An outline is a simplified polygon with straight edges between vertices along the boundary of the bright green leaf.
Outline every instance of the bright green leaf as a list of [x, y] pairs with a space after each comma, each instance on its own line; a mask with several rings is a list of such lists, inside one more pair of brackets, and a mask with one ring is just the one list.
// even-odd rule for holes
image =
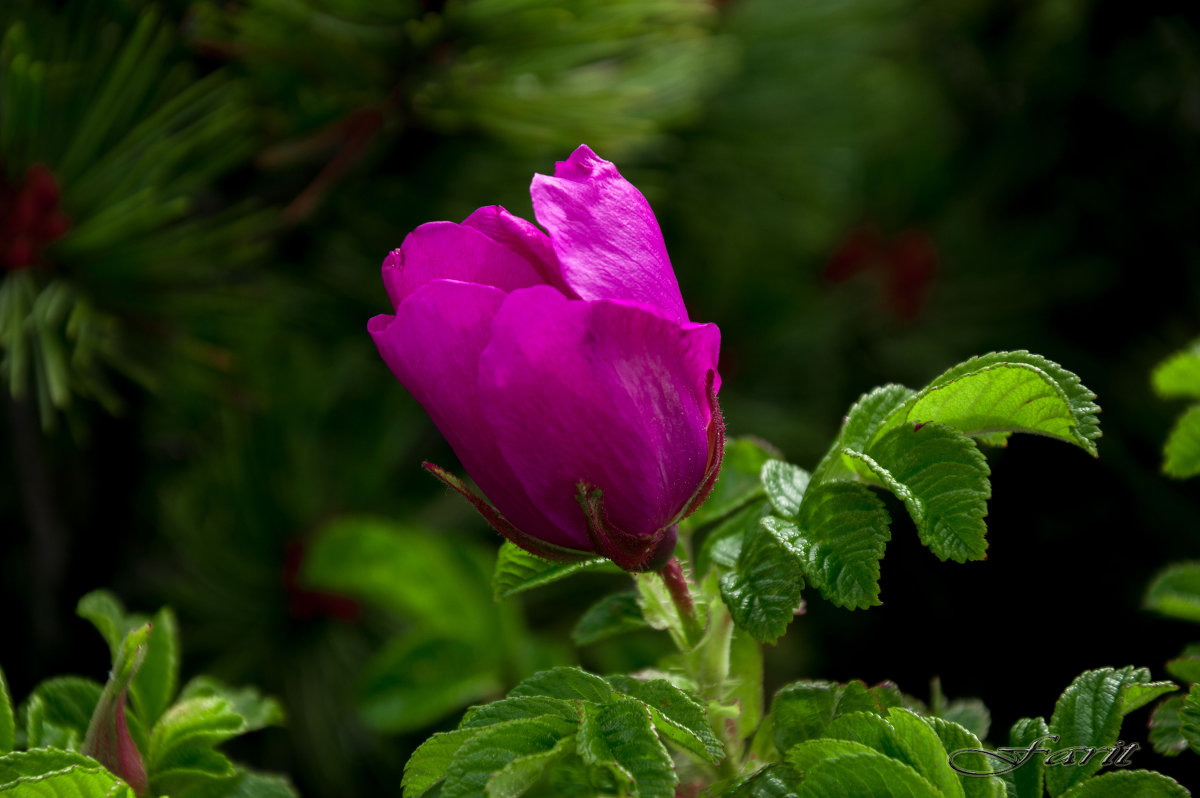
[[173, 612], [168, 608], [163, 608], [153, 618], [144, 660], [130, 685], [130, 697], [139, 718], [146, 727], [152, 726], [174, 698], [178, 684], [180, 663], [178, 626]]
[[253, 687], [234, 688], [211, 676], [203, 675], [191, 680], [180, 693], [180, 701], [195, 698], [220, 698], [227, 702], [230, 710], [241, 717], [243, 721], [242, 733], [258, 730], [270, 726], [282, 725], [285, 721], [283, 708], [276, 699], [263, 696], [260, 691]]
[[986, 556], [986, 526], [983, 520], [987, 513], [987, 501], [990, 496], [989, 470], [986, 460], [972, 440], [956, 430], [937, 424], [926, 424], [918, 428], [906, 426], [892, 430], [874, 442], [866, 453], [843, 449], [843, 455], [869, 470], [876, 479], [904, 502], [917, 527], [921, 540], [942, 560], [951, 559], [957, 562], [982, 559]]
[[786, 518], [794, 518], [798, 512], [811, 478], [810, 473], [796, 466], [779, 460], [771, 459], [764, 463], [761, 470], [761, 482], [768, 499], [776, 511]]
[[[996, 761], [992, 758], [981, 754], [954, 754], [961, 751], [982, 750], [983, 746], [978, 736], [960, 724], [940, 717], [924, 717], [920, 718], [938, 737], [948, 757], [953, 757], [953, 765], [977, 773], [995, 770]], [[1003, 782], [997, 777], [966, 775], [959, 773], [957, 775], [965, 798], [1005, 798], [1005, 788]]]
[[204, 778], [234, 776], [234, 767], [225, 756], [215, 750], [215, 746], [244, 732], [246, 724], [244, 718], [223, 698], [211, 696], [191, 698], [178, 702], [165, 712], [151, 732], [149, 747], [146, 753], [146, 770], [153, 787], [160, 792], [177, 792], [192, 782]]
[[446, 777], [447, 772], [459, 748], [467, 741], [479, 733], [479, 729], [461, 729], [449, 732], [435, 733], [421, 744], [405, 764], [402, 786], [403, 795], [407, 798], [418, 798]]
[[470, 708], [460, 723], [459, 729], [476, 729], [512, 720], [535, 718], [546, 716], [556, 716], [566, 720], [574, 721], [578, 719], [578, 711], [575, 702], [546, 696], [522, 696], [508, 698]]
[[722, 793], [723, 798], [795, 798], [801, 782], [801, 774], [789, 766], [772, 764], [741, 780], [729, 791]]
[[1167, 662], [1166, 669], [1171, 676], [1180, 681], [1190, 684], [1200, 682], [1200, 645], [1193, 644], [1186, 647], [1180, 656]]
[[1200, 474], [1200, 405], [1192, 405], [1180, 416], [1172, 428], [1164, 445], [1164, 455], [1163, 472], [1170, 477], [1187, 478]]
[[123, 781], [103, 768], [96, 761], [77, 753], [54, 749], [35, 749], [30, 751], [12, 752], [0, 757], [0, 794], [9, 798], [128, 798], [134, 798], [134, 793]]
[[736, 625], [761, 642], [772, 643], [784, 634], [800, 604], [803, 577], [799, 560], [791, 545], [772, 530], [768, 517], [748, 531], [734, 570], [720, 577], [720, 592]]
[[555, 563], [530, 554], [507, 540], [500, 547], [493, 577], [494, 599], [501, 600], [531, 589], [553, 583], [580, 571], [600, 568], [610, 561], [600, 557], [575, 563]]
[[0, 668], [0, 756], [13, 750], [15, 744], [16, 732], [15, 716], [12, 701], [3, 670]]
[[839, 606], [851, 609], [865, 608], [879, 604], [880, 561], [890, 538], [890, 519], [882, 501], [863, 485], [847, 482], [822, 482], [811, 487], [801, 508], [797, 524], [800, 530], [800, 543], [804, 572], [810, 582], [826, 599]]
[[1107, 773], [1087, 780], [1065, 794], [1063, 798], [1188, 798], [1190, 792], [1174, 780], [1160, 773], [1140, 770]]
[[588, 609], [572, 631], [571, 636], [576, 645], [586, 645], [626, 633], [649, 628], [640, 608], [638, 593], [631, 591], [609, 595], [603, 598]]
[[577, 749], [585, 762], [609, 769], [619, 781], [634, 789], [639, 798], [674, 798], [678, 781], [671, 758], [654, 731], [650, 711], [643, 703], [633, 700], [622, 700], [600, 706], [587, 704], [582, 707], [583, 712], [577, 735]]
[[521, 795], [537, 782], [548, 768], [574, 751], [575, 741], [572, 737], [562, 737], [548, 750], [520, 756], [508, 763], [488, 779], [485, 790], [487, 798], [516, 798]]
[[1146, 608], [1168, 616], [1200, 623], [1200, 562], [1182, 562], [1173, 564], [1162, 571], [1153, 579], [1147, 591], [1144, 602]]
[[698, 699], [663, 679], [643, 681], [627, 676], [612, 676], [607, 679], [617, 690], [645, 704], [650, 711], [655, 729], [661, 737], [669, 739], [683, 748], [714, 764], [719, 763], [725, 756], [724, 747], [711, 731], [705, 707]]
[[[1057, 749], [1101, 747], [1111, 746], [1116, 743], [1125, 710], [1123, 704], [1124, 691], [1127, 686], [1149, 682], [1149, 673], [1146, 669], [1128, 666], [1120, 669], [1105, 668], [1085, 672], [1075, 679], [1058, 700], [1049, 726], [1050, 734], [1058, 736]], [[1046, 788], [1052, 797], [1059, 796], [1101, 768], [1103, 759], [1097, 757], [1085, 763], [1069, 767], [1047, 767], [1045, 776]]]
[[828, 738], [805, 739], [787, 749], [785, 758], [789, 764], [802, 774], [807, 772], [830, 760], [843, 756], [870, 754], [878, 753], [876, 749], [858, 741]]
[[440, 793], [441, 798], [471, 798], [486, 794], [489, 780], [515, 760], [553, 751], [562, 739], [574, 734], [577, 724], [557, 717], [546, 717], [513, 720], [489, 726], [480, 730], [464, 741], [454, 754], [451, 762], [445, 773], [445, 780]]
[[730, 645], [730, 691], [724, 698], [735, 702], [741, 711], [738, 717], [738, 736], [742, 739], [748, 738], [758, 730], [763, 719], [764, 700], [763, 691], [763, 654], [761, 645], [749, 634], [735, 628]]
[[69, 749], [78, 749], [83, 741], [92, 716], [103, 690], [101, 685], [89, 679], [68, 676], [50, 679], [38, 684], [26, 700], [22, 714], [25, 719], [26, 742], [29, 748], [47, 747]]
[[888, 711], [887, 720], [894, 732], [892, 737], [893, 745], [887, 752], [911, 765], [946, 797], [963, 798], [964, 789], [959, 776], [949, 765], [948, 752], [942, 744], [940, 737], [932, 727], [910, 710], [903, 708], [893, 708]]
[[1165, 694], [1177, 690], [1178, 686], [1168, 680], [1159, 682], [1138, 683], [1125, 686], [1122, 690], [1122, 714], [1127, 714], [1147, 704]]
[[832, 757], [815, 766], [806, 773], [800, 787], [798, 798], [845, 798], [850, 795], [856, 798], [943, 798], [938, 790], [910, 766], [876, 751]]
[[639, 606], [642, 616], [650, 628], [668, 631], [679, 650], [693, 650], [699, 641], [707, 622], [707, 608], [703, 602], [697, 601], [693, 605], [697, 616], [695, 622], [685, 621], [673, 599], [662, 576], [654, 571], [635, 574]]
[[865, 451], [881, 429], [916, 393], [911, 390], [898, 384], [888, 384], [875, 389], [861, 397], [851, 408], [846, 418], [834, 448], [847, 448], [857, 451]]
[[576, 667], [561, 666], [536, 673], [521, 682], [508, 693], [509, 697], [532, 696], [545, 696], [568, 700], [580, 699], [595, 703], [607, 703], [613, 694], [613, 687], [603, 679]]
[[145, 622], [144, 616], [128, 615], [120, 601], [111, 593], [105, 590], [97, 590], [83, 596], [77, 604], [76, 614], [91, 622], [97, 629], [108, 644], [111, 656], [115, 661], [121, 642], [129, 631]]
[[1151, 380], [1156, 393], [1163, 398], [1200, 398], [1200, 339], [1189, 345], [1187, 349], [1174, 354], [1159, 364], [1153, 371]]

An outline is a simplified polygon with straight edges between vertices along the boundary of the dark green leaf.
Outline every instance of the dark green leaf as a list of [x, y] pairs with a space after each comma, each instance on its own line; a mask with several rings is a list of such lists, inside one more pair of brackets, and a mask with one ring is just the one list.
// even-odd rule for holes
[[659, 735], [672, 741], [687, 750], [716, 765], [725, 757], [724, 747], [711, 731], [705, 706], [701, 701], [663, 679], [643, 681], [627, 676], [612, 676], [607, 679], [617, 690], [643, 703], [649, 708], [655, 728]]
[[586, 763], [610, 769], [619, 782], [633, 789], [639, 798], [674, 798], [678, 780], [670, 756], [655, 733], [649, 709], [639, 701], [627, 699], [599, 706], [588, 704], [582, 705], [582, 716], [577, 735], [577, 749]]
[[741, 780], [730, 790], [722, 793], [723, 798], [792, 798], [797, 795], [801, 781], [801, 774], [789, 766], [773, 764], [762, 769], [752, 775]]
[[416, 750], [405, 765], [402, 786], [403, 795], [407, 798], [418, 798], [445, 778], [459, 748], [467, 741], [479, 733], [477, 729], [460, 729], [455, 731], [436, 733], [427, 739]]
[[1200, 754], [1200, 685], [1192, 685], [1178, 712], [1180, 724], [1180, 731], [1194, 752]]
[[[441, 798], [465, 798], [486, 795], [490, 780], [516, 760], [546, 754], [556, 749], [560, 741], [573, 735], [578, 724], [551, 716], [513, 720], [492, 725], [479, 730], [461, 743], [445, 773], [445, 782], [441, 790]], [[506, 777], [504, 787], [512, 787], [511, 777]], [[528, 777], [528, 772], [518, 766], [523, 776]]]
[[1145, 607], [1171, 617], [1200, 623], [1200, 562], [1182, 562], [1173, 564], [1162, 571], [1153, 579], [1147, 591], [1144, 601]]
[[824, 681], [801, 681], [785, 686], [774, 696], [771, 708], [776, 746], [781, 753], [785, 753], [795, 745], [803, 741], [823, 736], [826, 728], [835, 718], [854, 712], [885, 712], [876, 695], [862, 681], [853, 681], [845, 685]]
[[687, 523], [693, 526], [699, 526], [721, 518], [762, 496], [763, 488], [760, 476], [764, 464], [769, 458], [779, 456], [767, 443], [751, 437], [727, 438], [720, 474], [712, 492], [700, 509], [687, 519]]
[[1167, 672], [1173, 677], [1188, 684], [1200, 682], [1200, 645], [1192, 644], [1187, 646], [1180, 656], [1167, 662], [1166, 667]]
[[134, 793], [125, 783], [102, 767], [96, 761], [77, 753], [54, 749], [37, 749], [29, 751], [12, 752], [0, 757], [0, 794], [17, 798], [134, 798]]
[[722, 521], [704, 537], [697, 560], [697, 573], [708, 573], [714, 566], [726, 570], [734, 568], [747, 532], [756, 527], [763, 518], [769, 515], [772, 508], [768, 501], [755, 501], [744, 506]]
[[[1010, 771], [1005, 777], [1013, 785], [1016, 798], [1043, 798], [1044, 792], [1045, 756], [1035, 753], [1020, 767]], [[1040, 740], [1039, 747], [1044, 747], [1047, 742], [1044, 738], [1048, 737], [1051, 733], [1045, 720], [1041, 717], [1020, 719], [1011, 727], [1008, 746], [1027, 750]]]
[[[1149, 682], [1149, 672], [1145, 669], [1128, 666], [1120, 669], [1104, 668], [1086, 672], [1075, 679], [1058, 700], [1049, 726], [1050, 734], [1058, 736], [1056, 749], [1102, 747], [1114, 745], [1118, 739], [1122, 718], [1125, 713], [1124, 702], [1125, 687]], [[1068, 767], [1047, 767], [1045, 777], [1046, 787], [1051, 796], [1059, 796], [1101, 768], [1103, 759], [1094, 758], [1086, 763]]]
[[1170, 697], [1159, 704], [1151, 715], [1149, 739], [1155, 751], [1160, 754], [1168, 756], [1175, 756], [1189, 747], [1189, 743], [1182, 730], [1182, 722], [1179, 714], [1187, 696], [1178, 695]]
[[366, 663], [360, 683], [358, 705], [361, 716], [373, 728], [385, 733], [404, 733], [425, 727], [473, 702], [483, 700], [500, 692], [504, 686], [501, 663], [496, 661], [497, 652], [482, 648], [478, 643], [417, 633], [396, 637]]
[[1180, 416], [1172, 428], [1164, 445], [1164, 455], [1163, 472], [1169, 476], [1179, 478], [1188, 478], [1200, 473], [1200, 405], [1192, 405]]
[[787, 518], [794, 518], [798, 512], [811, 477], [808, 472], [794, 465], [779, 460], [771, 459], [763, 464], [761, 472], [761, 482], [768, 498], [777, 513]]
[[799, 546], [805, 574], [810, 582], [827, 599], [838, 606], [853, 609], [879, 605], [879, 562], [890, 539], [889, 516], [881, 500], [863, 485], [849, 482], [824, 482], [813, 486], [806, 496], [797, 522], [800, 532]]
[[486, 795], [490, 798], [516, 798], [525, 792], [538, 781], [549, 767], [574, 751], [576, 742], [571, 736], [559, 739], [551, 749], [517, 757], [491, 776], [486, 784]]
[[720, 577], [720, 592], [736, 625], [761, 642], [772, 643], [784, 634], [800, 603], [803, 579], [798, 555], [782, 536], [773, 531], [772, 526], [778, 524], [767, 517], [747, 532], [734, 570]]
[[40, 683], [26, 700], [22, 713], [25, 719], [26, 742], [29, 748], [47, 747], [69, 749], [77, 749], [84, 739], [90, 720], [102, 693], [102, 686], [91, 680], [75, 677], [58, 677]]
[[0, 756], [13, 750], [15, 744], [16, 732], [15, 716], [12, 701], [3, 670], [0, 668]]
[[1152, 383], [1156, 393], [1163, 398], [1200, 398], [1200, 341], [1195, 341], [1186, 349], [1174, 354], [1159, 364], [1152, 373]]
[[952, 700], [938, 713], [938, 717], [959, 725], [980, 739], [986, 739], [990, 730], [991, 718], [990, 712], [981, 700], [973, 698]]
[[572, 639], [577, 645], [588, 645], [617, 635], [649, 628], [642, 614], [637, 593], [630, 591], [607, 596], [589, 608], [584, 614], [571, 633]]
[[494, 595], [496, 600], [501, 600], [531, 589], [553, 583], [580, 571], [599, 568], [610, 562], [602, 557], [575, 563], [556, 563], [537, 557], [506, 540], [499, 549], [493, 580]]
[[566, 700], [581, 699], [585, 701], [602, 704], [608, 702], [613, 692], [612, 686], [602, 678], [586, 672], [579, 668], [560, 666], [534, 674], [521, 682], [508, 693], [509, 697], [532, 696], [547, 696]]
[[921, 539], [939, 558], [962, 562], [984, 558], [986, 554], [986, 526], [983, 520], [987, 513], [987, 501], [990, 496], [989, 470], [986, 460], [971, 439], [956, 430], [937, 424], [926, 424], [919, 427], [903, 426], [886, 433], [864, 453], [843, 449], [843, 455], [855, 462], [903, 501], [914, 521]]
[[1066, 793], [1064, 798], [1188, 798], [1190, 794], [1184, 787], [1174, 780], [1162, 774], [1150, 771], [1136, 770], [1132, 771], [1111, 772], [1087, 780]]
[[1010, 431], [1042, 434], [1075, 444], [1094, 455], [1100, 434], [1095, 395], [1082, 384], [1079, 377], [1051, 361], [1025, 351], [995, 352], [968, 360], [952, 368], [935, 379], [908, 404], [902, 417], [889, 423], [941, 423], [969, 435]]

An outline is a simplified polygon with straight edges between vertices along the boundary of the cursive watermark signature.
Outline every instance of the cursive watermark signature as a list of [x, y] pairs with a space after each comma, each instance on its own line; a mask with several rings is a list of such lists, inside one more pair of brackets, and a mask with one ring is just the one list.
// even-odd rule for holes
[[[1059, 741], [1059, 735], [1046, 735], [1035, 740], [1026, 748], [999, 748], [995, 750], [973, 749], [960, 749], [950, 753], [948, 763], [956, 772], [969, 776], [988, 776], [1008, 773], [1025, 765], [1036, 756], [1045, 756], [1044, 764], [1048, 767], [1068, 767], [1085, 765], [1103, 753], [1104, 757], [1100, 767], [1125, 767], [1130, 765], [1129, 757], [1141, 747], [1138, 743], [1126, 744], [1119, 739], [1114, 746], [1086, 747], [1072, 747], [1057, 749], [1045, 748], [1043, 743]], [[980, 770], [968, 769], [955, 761], [967, 755], [982, 756], [1000, 763], [1000, 769]]]

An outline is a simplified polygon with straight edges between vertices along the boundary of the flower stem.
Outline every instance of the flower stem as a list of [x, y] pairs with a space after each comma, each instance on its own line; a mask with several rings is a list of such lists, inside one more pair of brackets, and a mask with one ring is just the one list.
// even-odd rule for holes
[[668, 562], [658, 572], [663, 581], [683, 623], [686, 638], [691, 641], [698, 641], [704, 632], [697, 613], [689, 582], [684, 574], [680, 563], [677, 557], [672, 556]]

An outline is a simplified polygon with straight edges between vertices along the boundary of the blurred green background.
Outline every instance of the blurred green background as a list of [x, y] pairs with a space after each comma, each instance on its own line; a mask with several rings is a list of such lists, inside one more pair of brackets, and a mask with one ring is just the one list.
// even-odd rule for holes
[[[1189, 629], [1139, 610], [1145, 583], [1167, 561], [1200, 556], [1199, 490], [1160, 475], [1161, 446], [1178, 407], [1151, 396], [1149, 369], [1200, 333], [1200, 18], [1190, 4], [1044, 0], [582, 0], [578, 2], [343, 0], [10, 0], [0, 5], [0, 365], [6, 419], [0, 427], [0, 593], [6, 606], [2, 661], [17, 697], [52, 672], [102, 673], [107, 654], [71, 609], [85, 591], [107, 586], [139, 610], [171, 603], [181, 616], [185, 677], [202, 670], [279, 695], [291, 720], [235, 752], [260, 768], [288, 771], [307, 796], [397, 794], [402, 763], [418, 741], [546, 663], [579, 662], [601, 671], [646, 667], [665, 649], [652, 633], [618, 644], [572, 645], [568, 631], [592, 600], [626, 586], [621, 575], [586, 575], [496, 606], [486, 583], [498, 537], [418, 467], [426, 459], [458, 468], [446, 444], [377, 356], [364, 325], [388, 306], [378, 265], [414, 226], [496, 203], [530, 219], [528, 181], [585, 141], [644, 191], [659, 217], [691, 317], [721, 326], [722, 405], [730, 434], [762, 436], [803, 467], [817, 462], [854, 398], [884, 381], [919, 386], [957, 361], [988, 350], [1030, 348], [1079, 373], [1103, 406], [1101, 459], [1037, 438], [994, 451], [989, 560], [965, 565], [939, 562], [922, 547], [900, 508], [882, 579], [884, 606], [854, 614], [813, 599], [786, 639], [767, 652], [768, 686], [800, 678], [892, 680], [921, 698], [936, 674], [950, 696], [980, 695], [1002, 729], [1018, 717], [1050, 713], [1056, 695], [1083, 669], [1134, 664], [1160, 669], [1188, 640]], [[1145, 750], [1136, 762], [1189, 780], [1188, 761], [1163, 762]]]

